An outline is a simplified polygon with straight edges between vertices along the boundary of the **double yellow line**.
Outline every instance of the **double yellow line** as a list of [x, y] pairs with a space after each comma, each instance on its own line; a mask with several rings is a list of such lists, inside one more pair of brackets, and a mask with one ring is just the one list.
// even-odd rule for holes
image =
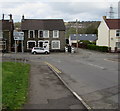
[[43, 62], [46, 64], [51, 68], [57, 73], [61, 73], [61, 71], [51, 64], [47, 62]]

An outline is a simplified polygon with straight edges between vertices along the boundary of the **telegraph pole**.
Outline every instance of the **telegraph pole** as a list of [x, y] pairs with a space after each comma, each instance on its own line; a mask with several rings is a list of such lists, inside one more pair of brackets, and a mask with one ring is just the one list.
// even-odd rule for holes
[[77, 54], [78, 52], [78, 22], [76, 18], [76, 42]]

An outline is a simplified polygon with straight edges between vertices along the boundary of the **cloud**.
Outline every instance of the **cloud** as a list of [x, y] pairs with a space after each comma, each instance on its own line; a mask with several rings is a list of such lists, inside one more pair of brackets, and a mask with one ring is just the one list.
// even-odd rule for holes
[[[25, 15], [25, 18], [40, 19], [44, 19], [61, 18], [65, 20], [65, 21], [69, 21], [74, 20], [77, 18], [83, 21], [84, 20], [100, 20], [102, 16], [106, 14], [107, 10], [108, 12], [109, 10], [110, 3], [108, 2], [96, 2], [93, 0], [95, 2], [76, 2], [79, 0], [75, 0], [75, 2], [67, 2], [68, 0], [65, 0], [66, 2], [48, 2], [41, 0], [42, 1], [35, 0], [33, 3], [33, 0], [28, 0], [31, 2], [23, 2], [23, 0], [20, 1], [22, 2], [1, 2], [2, 5], [0, 6], [2, 9], [2, 11], [0, 13], [1, 16], [3, 12], [4, 13], [6, 14], [6, 18], [8, 17], [7, 15], [11, 13], [12, 14], [15, 21], [20, 21], [23, 14]], [[113, 3], [116, 4], [112, 6], [115, 6], [117, 10], [117, 4]], [[69, 0], [69, 1], [73, 1], [74, 0]], [[18, 1], [20, 0], [16, 0]]]

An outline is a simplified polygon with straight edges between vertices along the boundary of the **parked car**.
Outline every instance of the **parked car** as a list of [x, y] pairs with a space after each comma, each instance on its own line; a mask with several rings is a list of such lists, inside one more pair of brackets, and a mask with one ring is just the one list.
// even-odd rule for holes
[[33, 54], [42, 53], [49, 54], [49, 50], [41, 47], [33, 47], [31, 53]]

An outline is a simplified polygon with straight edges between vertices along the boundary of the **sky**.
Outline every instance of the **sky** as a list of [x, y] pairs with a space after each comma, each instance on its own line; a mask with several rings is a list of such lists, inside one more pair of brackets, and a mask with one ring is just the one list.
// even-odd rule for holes
[[20, 22], [23, 14], [25, 17], [25, 19], [64, 19], [64, 21], [74, 21], [77, 19], [80, 21], [101, 21], [103, 15], [104, 16], [108, 16], [109, 18], [109, 7], [112, 5], [114, 13], [114, 18], [118, 18], [118, 4], [119, 0], [59, 0], [25, 0], [0, 0], [0, 20], [2, 17], [3, 12], [5, 14], [5, 18], [8, 19], [10, 17], [7, 15], [12, 14], [13, 16], [13, 18], [15, 22]]

